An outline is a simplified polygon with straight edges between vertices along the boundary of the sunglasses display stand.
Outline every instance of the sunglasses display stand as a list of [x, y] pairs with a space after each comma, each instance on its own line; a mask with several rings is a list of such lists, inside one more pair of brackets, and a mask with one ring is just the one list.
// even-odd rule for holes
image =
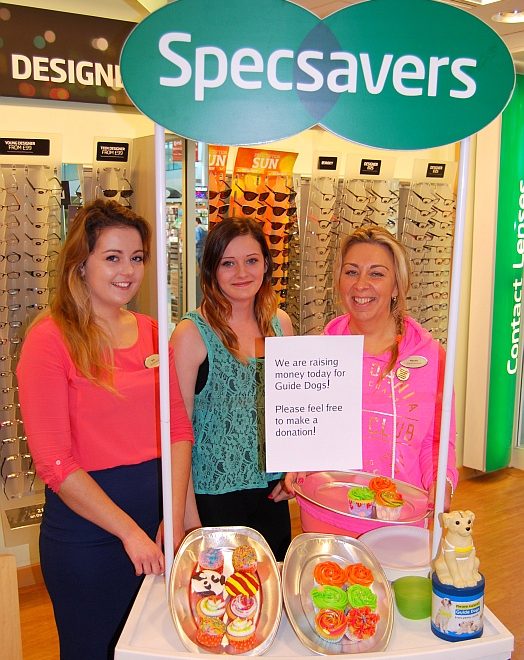
[[412, 281], [408, 301], [408, 312], [442, 344], [446, 346], [448, 318], [448, 304], [451, 276], [451, 265], [456, 198], [450, 185], [446, 183], [431, 183], [424, 181], [412, 183], [409, 189], [402, 229], [402, 241], [408, 251], [412, 270]]
[[2, 518], [6, 542], [20, 543], [30, 526], [39, 523], [43, 498], [43, 484], [36, 476], [21, 418], [16, 377], [16, 367], [25, 330], [35, 315], [47, 307], [50, 291], [55, 285], [55, 266], [63, 233], [62, 190], [58, 163], [37, 164], [16, 162], [0, 165], [0, 459], [1, 507], [5, 514]]

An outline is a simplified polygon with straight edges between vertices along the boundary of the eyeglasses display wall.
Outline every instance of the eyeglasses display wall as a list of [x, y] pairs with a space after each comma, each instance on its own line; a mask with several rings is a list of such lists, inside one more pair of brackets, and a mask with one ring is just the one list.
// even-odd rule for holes
[[447, 183], [412, 183], [409, 190], [403, 223], [402, 240], [408, 251], [412, 268], [412, 282], [408, 302], [408, 310], [441, 344], [445, 345], [447, 336], [449, 292], [451, 276], [451, 266], [456, 199], [452, 189]]
[[274, 265], [272, 283], [275, 291], [279, 297], [279, 306], [287, 310], [295, 323], [299, 304], [299, 269], [300, 247], [297, 208], [297, 193], [292, 175], [281, 175], [263, 176], [249, 174], [245, 176], [235, 176], [232, 183], [232, 191], [229, 204], [232, 208], [224, 213], [240, 217], [249, 217], [259, 222], [267, 238]]
[[28, 324], [35, 315], [47, 307], [50, 293], [54, 289], [56, 274], [56, 262], [62, 238], [62, 188], [57, 167], [42, 165], [0, 165], [0, 416], [0, 471], [4, 501], [17, 500], [43, 490], [42, 483], [35, 476], [32, 458], [29, 452], [20, 414], [15, 371], [23, 336]]
[[301, 265], [301, 275], [302, 295], [300, 315], [300, 334], [321, 334], [325, 325], [337, 314], [334, 297], [334, 263], [343, 238], [363, 224], [374, 224], [386, 227], [392, 234], [397, 235], [399, 208], [399, 183], [395, 180], [356, 179], [347, 177], [342, 179], [335, 174], [325, 174], [317, 173], [311, 178], [302, 252]]

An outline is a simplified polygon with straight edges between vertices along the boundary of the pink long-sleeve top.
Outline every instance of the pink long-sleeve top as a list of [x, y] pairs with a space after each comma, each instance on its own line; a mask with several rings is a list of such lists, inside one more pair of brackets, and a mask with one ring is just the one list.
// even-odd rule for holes
[[[114, 380], [115, 394], [91, 382], [77, 372], [60, 331], [52, 318], [47, 317], [33, 327], [24, 341], [17, 371], [21, 409], [30, 448], [39, 476], [56, 493], [68, 475], [79, 469], [92, 471], [125, 465], [138, 464], [160, 456], [159, 398], [159, 380], [158, 367], [148, 368], [145, 363], [147, 357], [158, 353], [158, 329], [155, 320], [141, 314], [135, 314], [138, 326], [138, 337], [135, 344], [127, 348], [114, 350]], [[170, 407], [171, 441], [193, 441], [192, 427], [186, 413], [174, 366], [170, 367]]]
[[[407, 317], [404, 322], [404, 331], [400, 345], [397, 362], [391, 372], [384, 378], [383, 371], [390, 358], [389, 352], [376, 356], [364, 353], [362, 381], [363, 409], [362, 413], [363, 455], [363, 471], [398, 479], [428, 490], [435, 481], [437, 476], [445, 353], [441, 346], [414, 319]], [[455, 410], [453, 404], [449, 437], [447, 475], [455, 487], [458, 480], [455, 450]], [[331, 320], [323, 331], [327, 335], [349, 335], [349, 314]], [[408, 358], [419, 358], [413, 361]], [[399, 367], [405, 368], [399, 372]]]

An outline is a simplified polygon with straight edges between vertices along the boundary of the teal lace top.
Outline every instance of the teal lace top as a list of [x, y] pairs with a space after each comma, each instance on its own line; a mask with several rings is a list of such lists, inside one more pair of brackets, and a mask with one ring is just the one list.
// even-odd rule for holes
[[[265, 473], [264, 388], [264, 360], [253, 358], [244, 364], [235, 359], [224, 346], [222, 342], [202, 316], [196, 312], [190, 312], [183, 317], [196, 324], [207, 349], [209, 364], [209, 370], [206, 384], [194, 399], [193, 423], [195, 442], [193, 449], [192, 465], [194, 488], [197, 494], [220, 494], [250, 488], [264, 488], [270, 481], [281, 478], [282, 473]], [[271, 323], [277, 337], [282, 336], [283, 332], [276, 316]]]

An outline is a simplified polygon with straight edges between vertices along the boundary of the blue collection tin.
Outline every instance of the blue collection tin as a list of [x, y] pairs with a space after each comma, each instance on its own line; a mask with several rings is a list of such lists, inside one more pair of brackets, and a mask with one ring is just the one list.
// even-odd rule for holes
[[449, 641], [462, 641], [481, 637], [483, 630], [483, 616], [485, 580], [482, 575], [476, 586], [459, 588], [442, 583], [438, 578], [436, 572], [432, 573], [432, 607], [431, 628], [433, 633], [440, 638]]

